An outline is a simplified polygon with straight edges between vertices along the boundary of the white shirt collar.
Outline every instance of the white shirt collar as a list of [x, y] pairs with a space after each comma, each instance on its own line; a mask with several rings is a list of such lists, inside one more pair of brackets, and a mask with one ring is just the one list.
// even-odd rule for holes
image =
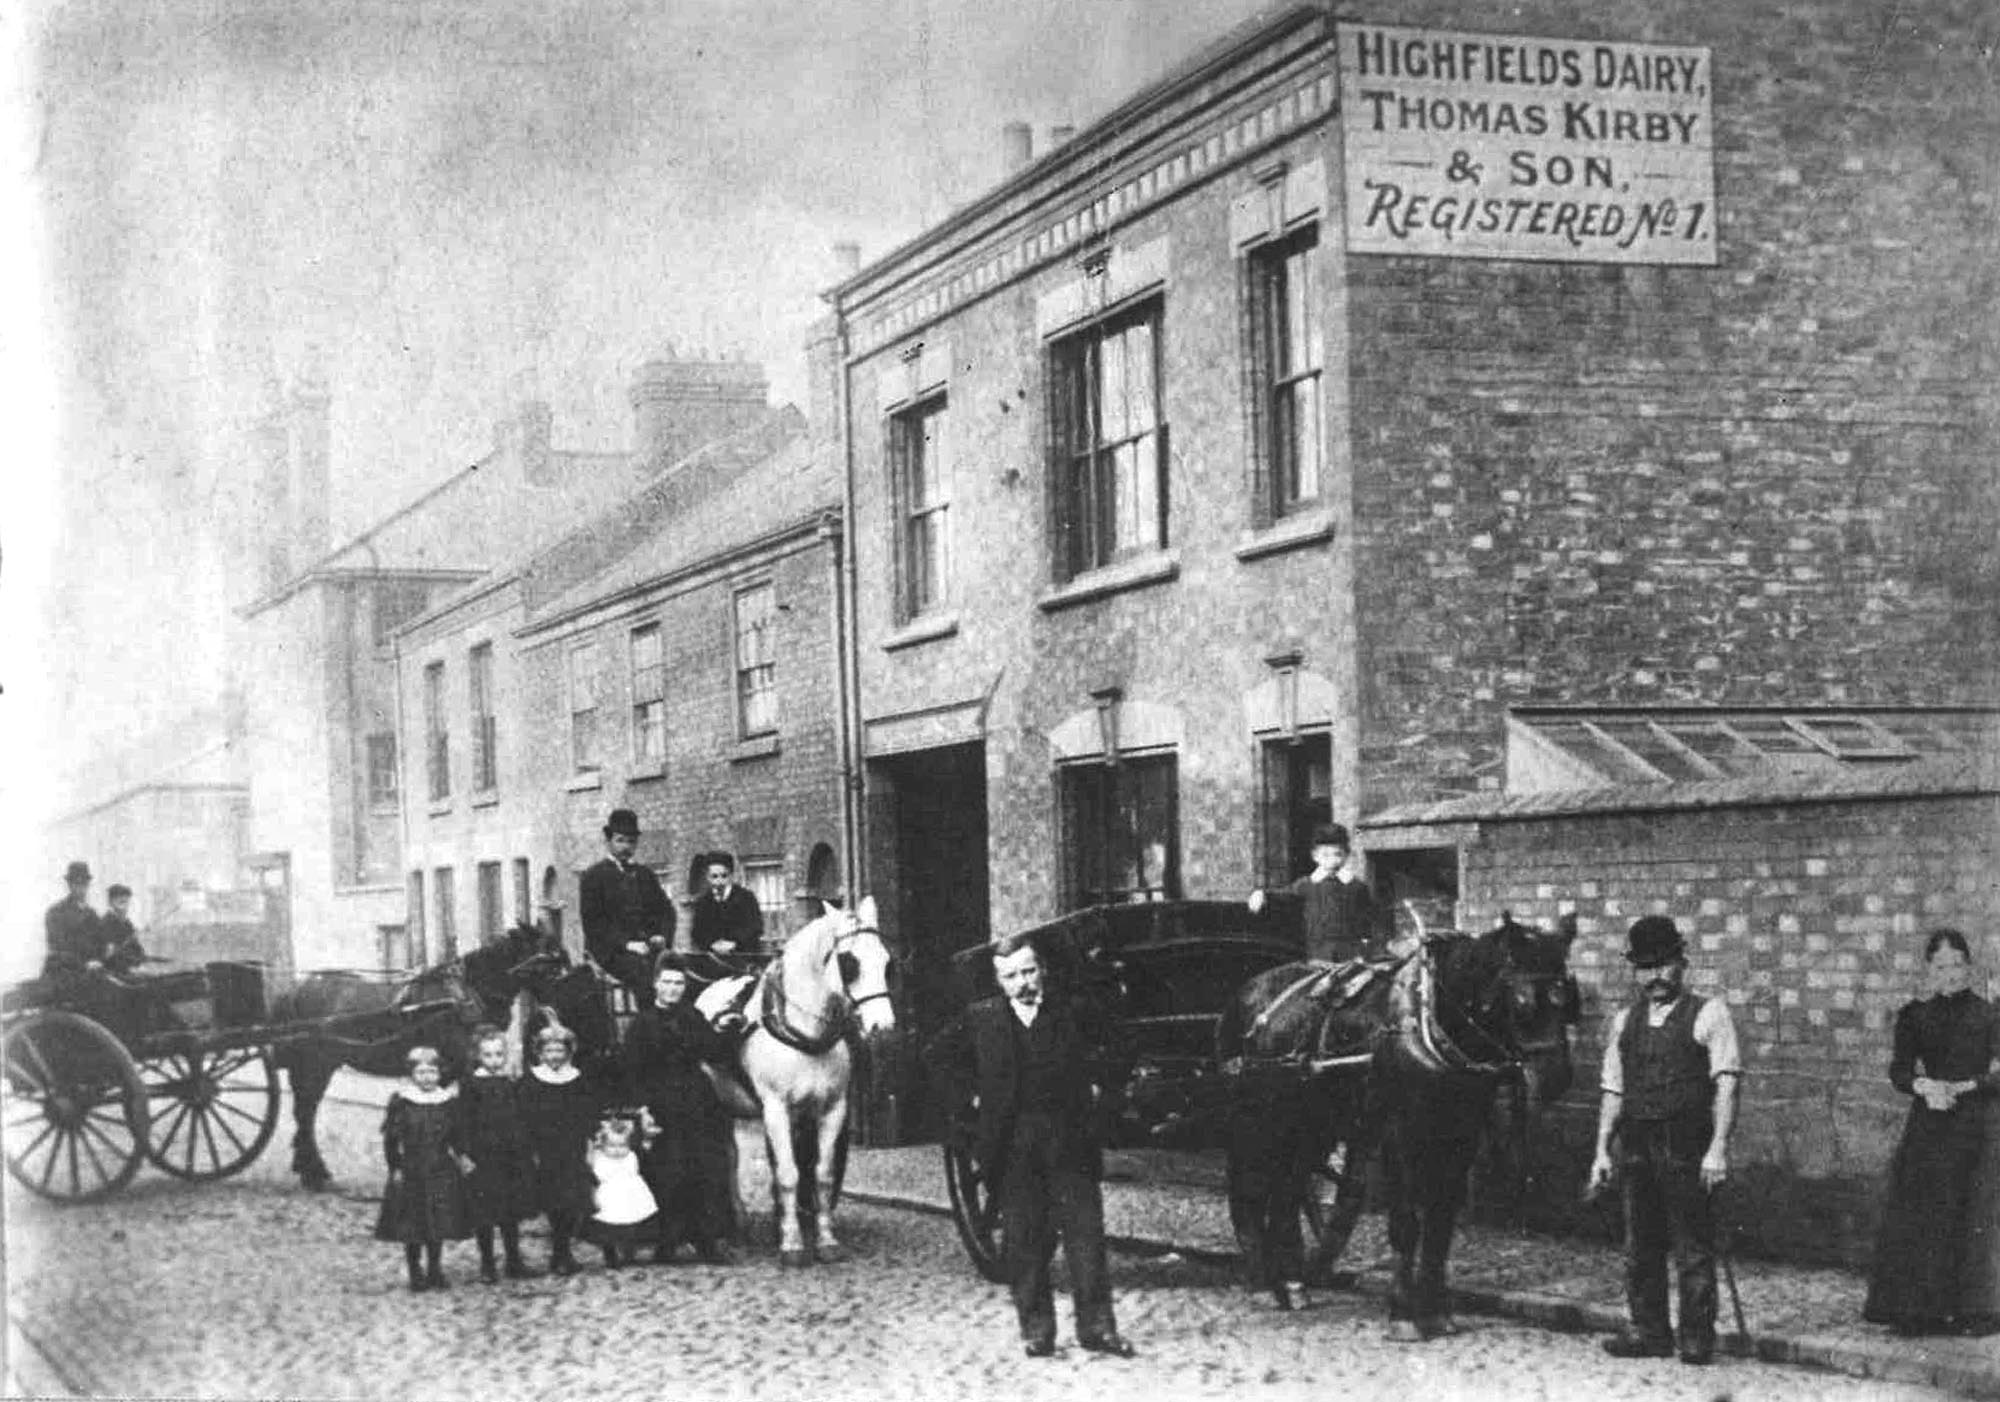
[[570, 1083], [580, 1077], [580, 1069], [572, 1062], [559, 1072], [553, 1071], [538, 1063], [529, 1068], [532, 1075], [537, 1079], [547, 1084], [558, 1085]]
[[456, 1098], [458, 1093], [456, 1085], [444, 1086], [432, 1090], [426, 1091], [412, 1085], [401, 1086], [398, 1092], [404, 1099], [413, 1103], [431, 1105], [446, 1103]]
[[1009, 1006], [1018, 1022], [1025, 1027], [1032, 1026], [1039, 1012], [1040, 1004], [1025, 1004], [1009, 998]]

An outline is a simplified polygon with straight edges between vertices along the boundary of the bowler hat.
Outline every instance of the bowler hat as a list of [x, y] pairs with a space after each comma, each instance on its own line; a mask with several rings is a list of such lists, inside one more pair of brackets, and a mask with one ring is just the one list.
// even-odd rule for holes
[[1684, 952], [1683, 938], [1673, 919], [1660, 915], [1649, 915], [1634, 922], [1629, 929], [1626, 958], [1632, 965], [1643, 968], [1671, 963], [1681, 958]]
[[130, 897], [132, 893], [131, 888], [127, 885], [115, 883], [106, 889], [106, 898], [114, 902], [122, 897]]
[[631, 809], [619, 808], [611, 811], [603, 830], [605, 836], [624, 835], [636, 838], [641, 834], [636, 813]]
[[1351, 849], [1352, 845], [1348, 829], [1343, 825], [1336, 823], [1325, 823], [1315, 826], [1312, 836], [1312, 846], [1330, 845], [1344, 849]]
[[64, 878], [66, 882], [88, 882], [93, 880], [91, 870], [85, 862], [79, 860], [70, 862], [65, 871]]

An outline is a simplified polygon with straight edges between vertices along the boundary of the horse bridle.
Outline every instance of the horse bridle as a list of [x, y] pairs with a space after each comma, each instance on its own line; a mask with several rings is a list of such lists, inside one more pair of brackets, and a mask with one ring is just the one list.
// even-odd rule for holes
[[[829, 958], [836, 961], [844, 954], [852, 957], [851, 950], [842, 947], [852, 945], [856, 937], [865, 931], [876, 935], [880, 939], [879, 926], [857, 924], [836, 937], [831, 946]], [[852, 979], [847, 976], [846, 965], [840, 965], [840, 980], [843, 990], [847, 992], [850, 1004], [857, 1011], [868, 1002], [878, 999], [888, 1000], [892, 997], [886, 986], [880, 991], [857, 996], [852, 991]]]
[[[1447, 1034], [1437, 1013], [1442, 1001], [1436, 988], [1436, 967], [1429, 938], [1425, 936], [1414, 961], [1416, 985], [1402, 1019], [1402, 1031], [1413, 1055], [1430, 1070], [1476, 1075], [1520, 1075], [1530, 1055], [1544, 1048], [1508, 1043], [1486, 1030], [1467, 1008], [1453, 1007], [1445, 1010], [1462, 1014], [1459, 1021], [1501, 1055], [1498, 1060], [1481, 1060], [1471, 1055]], [[1533, 990], [1537, 1006], [1542, 1000], [1542, 988], [1563, 982], [1563, 974], [1521, 974], [1509, 956], [1509, 974], [1501, 980], [1511, 990], [1516, 978], [1523, 978]], [[1511, 1027], [1515, 1013], [1510, 1000], [1507, 1015]]]

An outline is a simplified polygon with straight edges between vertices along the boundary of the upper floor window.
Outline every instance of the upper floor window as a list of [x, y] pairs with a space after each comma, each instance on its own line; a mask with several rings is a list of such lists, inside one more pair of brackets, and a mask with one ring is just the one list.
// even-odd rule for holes
[[393, 809], [398, 801], [398, 775], [396, 737], [393, 732], [378, 732], [366, 738], [368, 802], [372, 810]]
[[889, 423], [889, 441], [898, 526], [897, 544], [898, 614], [904, 620], [917, 617], [943, 603], [949, 574], [949, 534], [950, 478], [946, 442], [947, 411], [945, 397], [939, 396], [893, 416]]
[[1065, 578], [1112, 563], [1119, 558], [1165, 546], [1167, 517], [1166, 430], [1161, 414], [1159, 341], [1162, 301], [1154, 298], [1053, 343], [1050, 362], [1058, 573]]
[[775, 684], [775, 633], [776, 611], [774, 586], [768, 582], [740, 590], [735, 596], [735, 668], [739, 739], [774, 733], [779, 728]]
[[429, 599], [429, 584], [416, 580], [389, 580], [375, 586], [372, 622], [373, 641], [377, 646], [386, 644], [395, 630], [424, 611]]
[[447, 713], [445, 701], [445, 668], [443, 662], [435, 662], [426, 666], [424, 674], [424, 706], [427, 742], [426, 755], [429, 799], [434, 802], [448, 799], [451, 794]]
[[1323, 456], [1322, 387], [1324, 348], [1319, 302], [1316, 226], [1309, 225], [1295, 233], [1251, 251], [1248, 263], [1250, 287], [1259, 465], [1264, 482], [1260, 515], [1267, 519], [1281, 516], [1320, 497]]
[[1119, 758], [1119, 762], [1065, 764], [1058, 771], [1065, 895], [1070, 909], [1106, 903], [1171, 899], [1179, 896], [1177, 805], [1177, 763], [1173, 754]]
[[656, 770], [663, 764], [665, 756], [665, 688], [661, 633], [658, 624], [633, 630], [630, 637], [632, 708], [631, 754], [635, 769]]
[[472, 720], [473, 764], [472, 786], [475, 792], [488, 792], [497, 788], [497, 721], [494, 702], [494, 652], [491, 643], [483, 643], [471, 649], [469, 656], [469, 695]]
[[598, 729], [599, 696], [601, 689], [600, 649], [596, 641], [585, 641], [570, 649], [568, 679], [571, 747], [573, 768], [580, 773], [598, 770], [602, 762]]

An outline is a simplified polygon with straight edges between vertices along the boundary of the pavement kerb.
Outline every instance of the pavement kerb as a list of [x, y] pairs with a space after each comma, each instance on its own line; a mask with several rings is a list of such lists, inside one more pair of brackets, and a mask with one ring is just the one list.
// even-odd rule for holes
[[[1911, 1356], [1882, 1347], [1835, 1338], [1730, 1334], [1718, 1338], [1718, 1352], [1731, 1356], [1834, 1372], [1853, 1377], [1930, 1386], [1969, 1397], [2000, 1399], [2000, 1366], [1990, 1368]], [[1626, 1325], [1623, 1312], [1522, 1291], [1453, 1289], [1454, 1306], [1463, 1312], [1515, 1319], [1562, 1332], [1610, 1335]], [[1118, 1249], [1154, 1256], [1173, 1254], [1211, 1264], [1234, 1265], [1235, 1255], [1156, 1237], [1109, 1234], [1106, 1241]], [[914, 1211], [950, 1218], [951, 1208], [912, 1195], [847, 1188], [842, 1196], [873, 1206]], [[1336, 1273], [1336, 1288], [1377, 1299], [1387, 1299], [1388, 1282], [1370, 1275], [1347, 1271]]]

